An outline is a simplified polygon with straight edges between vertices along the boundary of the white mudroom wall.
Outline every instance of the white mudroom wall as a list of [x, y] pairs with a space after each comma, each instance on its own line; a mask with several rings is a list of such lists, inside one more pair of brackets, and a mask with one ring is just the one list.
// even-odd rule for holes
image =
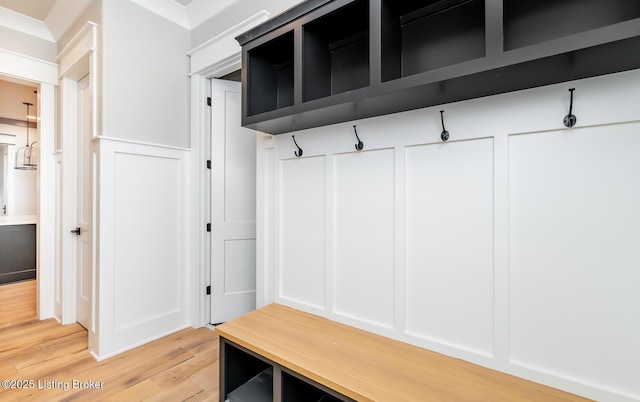
[[[259, 300], [278, 302], [407, 342], [599, 400], [640, 400], [640, 313], [640, 122], [640, 70], [632, 71], [280, 135], [260, 135], [258, 155], [258, 270], [267, 279], [259, 288]], [[579, 123], [567, 130], [562, 122], [569, 109], [569, 88], [575, 88], [573, 112]], [[442, 143], [440, 109], [451, 138]], [[354, 124], [365, 150], [355, 151]], [[297, 159], [292, 134], [305, 153]]]
[[189, 325], [190, 300], [189, 239], [188, 206], [190, 201], [189, 151], [185, 149], [106, 138], [99, 138], [95, 145], [98, 151], [94, 154], [95, 177], [101, 185], [96, 191], [97, 205], [96, 217], [98, 226], [96, 242], [99, 246], [96, 258], [94, 310], [91, 331], [97, 335], [90, 340], [90, 352], [100, 360], [183, 329]]

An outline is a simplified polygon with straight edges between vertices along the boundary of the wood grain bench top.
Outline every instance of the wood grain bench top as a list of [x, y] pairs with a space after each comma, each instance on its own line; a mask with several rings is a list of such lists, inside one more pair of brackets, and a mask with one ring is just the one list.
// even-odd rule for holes
[[252, 351], [278, 364], [358, 401], [582, 401], [586, 399], [520, 378], [378, 335], [278, 304], [272, 304], [216, 327], [220, 336]]

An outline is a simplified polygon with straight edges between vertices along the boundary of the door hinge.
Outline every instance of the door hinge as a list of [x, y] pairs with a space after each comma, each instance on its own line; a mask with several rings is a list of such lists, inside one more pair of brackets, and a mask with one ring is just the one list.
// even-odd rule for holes
[[211, 287], [210, 285], [206, 287], [206, 295], [211, 295]]
[[212, 162], [211, 160], [207, 160], [206, 163], [206, 165], [207, 169], [211, 169], [212, 167]]
[[207, 232], [211, 232], [211, 223], [207, 223], [206, 226], [206, 230]]
[[212, 99], [211, 97], [207, 97], [207, 106], [212, 106]]

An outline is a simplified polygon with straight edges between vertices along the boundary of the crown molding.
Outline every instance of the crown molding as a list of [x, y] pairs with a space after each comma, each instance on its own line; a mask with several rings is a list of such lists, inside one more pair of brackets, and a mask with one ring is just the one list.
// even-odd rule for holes
[[191, 27], [186, 8], [175, 1], [169, 0], [130, 0], [134, 3], [174, 23], [187, 29], [191, 29]]
[[10, 29], [30, 35], [51, 42], [55, 42], [54, 36], [45, 23], [35, 19], [13, 11], [3, 7], [0, 7], [0, 25]]

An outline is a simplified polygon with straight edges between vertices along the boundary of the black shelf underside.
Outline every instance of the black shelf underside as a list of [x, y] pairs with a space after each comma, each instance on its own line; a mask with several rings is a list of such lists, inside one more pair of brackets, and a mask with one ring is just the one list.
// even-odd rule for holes
[[393, 113], [537, 87], [640, 68], [640, 36], [521, 63], [497, 68], [446, 80], [422, 84], [394, 91], [389, 91], [381, 86], [369, 87], [341, 102], [322, 105], [301, 105], [295, 115], [269, 116], [259, 116], [253, 121], [247, 119], [244, 126], [260, 131], [277, 134]]
[[243, 126], [272, 134], [276, 134], [449, 103], [640, 68], [640, 0], [542, 0], [533, 2], [518, 0], [352, 0], [309, 0], [239, 37], [247, 56], [242, 67], [248, 70], [244, 87]]

